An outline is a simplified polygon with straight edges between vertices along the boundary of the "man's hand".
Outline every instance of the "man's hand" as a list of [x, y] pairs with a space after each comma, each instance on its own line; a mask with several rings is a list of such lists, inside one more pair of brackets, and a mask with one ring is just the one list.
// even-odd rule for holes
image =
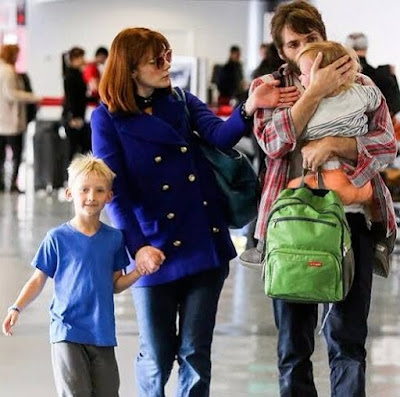
[[279, 80], [273, 80], [264, 83], [256, 87], [246, 102], [246, 114], [252, 115], [259, 108], [273, 108], [287, 106], [292, 106], [296, 102], [300, 95], [300, 93], [295, 86], [279, 88], [280, 83]]
[[165, 256], [163, 252], [157, 248], [150, 246], [144, 246], [138, 250], [135, 256], [136, 266], [141, 275], [147, 275], [158, 271], [165, 259]]
[[332, 143], [331, 139], [336, 139], [333, 137], [328, 137], [317, 140], [310, 141], [304, 145], [301, 151], [303, 159], [303, 168], [311, 171], [316, 172], [320, 166], [328, 160], [333, 155], [332, 148]]
[[319, 98], [323, 98], [332, 94], [352, 76], [357, 71], [357, 64], [346, 54], [331, 64], [323, 68], [319, 68], [323, 57], [323, 53], [318, 53], [310, 72], [310, 86], [306, 89], [312, 91], [314, 95], [318, 96]]

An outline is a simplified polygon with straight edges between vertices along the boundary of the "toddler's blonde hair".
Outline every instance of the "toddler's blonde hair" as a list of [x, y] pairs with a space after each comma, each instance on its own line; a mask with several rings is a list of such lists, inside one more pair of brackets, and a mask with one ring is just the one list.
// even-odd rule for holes
[[68, 168], [68, 186], [71, 187], [76, 179], [78, 175], [83, 174], [87, 176], [90, 174], [94, 174], [105, 178], [109, 184], [110, 189], [116, 176], [116, 174], [107, 166], [103, 160], [94, 156], [90, 153], [82, 155], [77, 155], [72, 161]]
[[296, 60], [296, 64], [299, 65], [300, 58], [305, 55], [309, 55], [312, 59], [316, 58], [319, 52], [323, 53], [323, 57], [321, 61], [320, 67], [323, 68], [331, 64], [338, 59], [345, 55], [349, 55], [351, 59], [356, 61], [359, 66], [344, 84], [339, 88], [339, 92], [344, 91], [348, 89], [354, 84], [357, 73], [361, 71], [361, 67], [359, 63], [359, 59], [358, 56], [354, 50], [341, 44], [337, 42], [329, 41], [325, 41], [321, 42], [315, 42], [307, 44], [301, 52], [297, 55]]

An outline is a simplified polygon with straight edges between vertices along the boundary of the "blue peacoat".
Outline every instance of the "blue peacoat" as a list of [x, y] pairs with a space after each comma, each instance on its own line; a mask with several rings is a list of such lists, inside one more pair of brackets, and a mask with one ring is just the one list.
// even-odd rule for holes
[[94, 154], [103, 159], [117, 175], [113, 186], [114, 197], [106, 210], [115, 226], [123, 231], [129, 253], [133, 258], [138, 249], [146, 245], [151, 245], [160, 249], [165, 253], [166, 259], [158, 272], [141, 278], [134, 286], [151, 286], [171, 281], [225, 264], [236, 255], [225, 220], [225, 200], [218, 186], [213, 172], [195, 140], [192, 128], [205, 140], [221, 149], [229, 148], [236, 144], [248, 128], [237, 109], [225, 123], [213, 114], [204, 103], [190, 93], [186, 93], [186, 102], [190, 115], [190, 128], [184, 102], [165, 92], [154, 95], [152, 114], [111, 114], [103, 103], [94, 111], [91, 118], [93, 149]]

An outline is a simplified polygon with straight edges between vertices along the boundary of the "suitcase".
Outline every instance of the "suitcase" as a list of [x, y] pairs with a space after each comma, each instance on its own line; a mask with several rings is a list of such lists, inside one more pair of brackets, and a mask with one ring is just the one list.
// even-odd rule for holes
[[35, 123], [35, 131], [33, 139], [34, 165], [34, 185], [35, 191], [43, 189], [49, 192], [56, 189], [63, 187], [64, 183], [67, 179], [67, 171], [69, 155], [69, 145], [65, 133], [61, 134], [63, 128], [58, 121], [50, 120], [37, 120]]

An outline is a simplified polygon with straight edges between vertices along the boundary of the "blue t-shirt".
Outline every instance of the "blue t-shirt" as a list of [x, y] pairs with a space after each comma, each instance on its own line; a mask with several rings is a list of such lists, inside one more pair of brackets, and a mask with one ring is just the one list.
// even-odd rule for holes
[[125, 248], [123, 236], [120, 231], [102, 223], [98, 231], [92, 236], [87, 236], [73, 228], [68, 222], [48, 232], [32, 262], [32, 266], [36, 267], [54, 280], [54, 293], [50, 309], [51, 318], [50, 327], [50, 339], [52, 343], [64, 341], [101, 346], [116, 346], [113, 289], [113, 272], [123, 269], [130, 263]]

